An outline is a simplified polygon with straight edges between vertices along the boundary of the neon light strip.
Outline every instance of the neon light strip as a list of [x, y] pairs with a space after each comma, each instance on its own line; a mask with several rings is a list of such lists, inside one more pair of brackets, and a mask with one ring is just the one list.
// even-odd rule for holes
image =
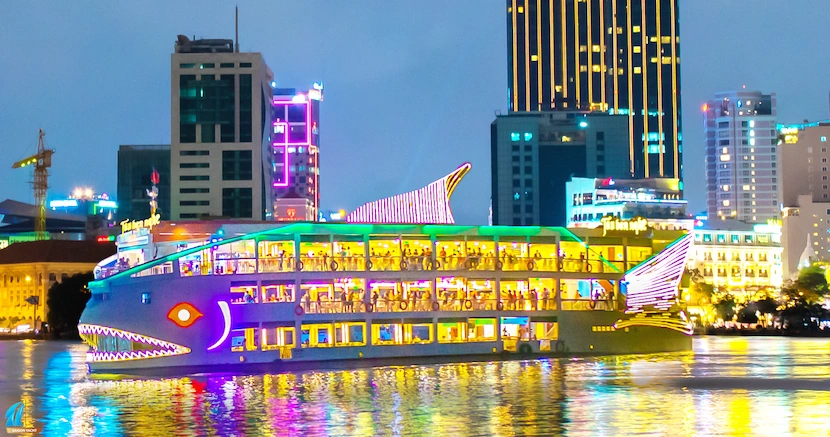
[[[186, 354], [192, 352], [189, 348], [170, 342], [151, 337], [109, 327], [99, 325], [83, 324], [78, 324], [79, 333], [82, 337], [93, 349], [91, 356], [91, 361], [96, 362], [112, 362], [142, 359], [166, 357]], [[96, 344], [92, 342], [91, 335], [106, 336], [121, 338], [137, 343], [156, 346], [160, 349], [147, 350], [116, 352], [109, 352], [99, 351]]]
[[371, 202], [360, 207], [346, 217], [346, 222], [369, 223], [415, 223], [454, 224], [454, 219], [450, 206], [450, 197], [458, 184], [471, 167], [470, 163], [465, 163], [450, 174], [420, 189]]
[[693, 335], [693, 326], [686, 319], [685, 314], [680, 312], [681, 319], [676, 319], [665, 315], [653, 316], [648, 316], [644, 314], [640, 314], [629, 320], [621, 320], [613, 325], [615, 329], [619, 329], [634, 326], [643, 326], [663, 328], [680, 332], [686, 335]]
[[222, 312], [224, 323], [224, 328], [223, 333], [219, 340], [208, 348], [207, 351], [213, 350], [219, 347], [227, 338], [230, 332], [231, 321], [231, 317], [229, 307], [227, 302], [223, 301], [219, 301], [218, 304]]

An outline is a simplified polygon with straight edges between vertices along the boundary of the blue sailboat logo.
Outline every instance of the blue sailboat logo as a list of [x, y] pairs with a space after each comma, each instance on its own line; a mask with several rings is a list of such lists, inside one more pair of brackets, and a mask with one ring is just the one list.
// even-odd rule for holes
[[23, 402], [19, 402], [14, 404], [9, 408], [5, 414], [7, 428], [12, 427], [22, 427], [22, 417], [24, 410], [24, 406]]

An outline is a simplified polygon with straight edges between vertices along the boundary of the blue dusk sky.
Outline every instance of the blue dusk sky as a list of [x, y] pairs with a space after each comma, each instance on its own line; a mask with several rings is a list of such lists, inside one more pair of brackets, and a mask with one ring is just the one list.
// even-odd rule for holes
[[[506, 112], [506, 11], [502, 0], [408, 1], [279, 1], [239, 1], [241, 50], [262, 52], [280, 87], [308, 88], [315, 80], [326, 83], [321, 122], [321, 192], [323, 209], [353, 209], [361, 203], [423, 186], [468, 161], [474, 166], [453, 197], [453, 209], [459, 224], [486, 224], [490, 194], [489, 132], [495, 111]], [[225, 1], [174, 2], [20, 2], [0, 2], [0, 156], [0, 197], [32, 202], [29, 170], [11, 170], [12, 162], [35, 152], [38, 127], [47, 131], [47, 145], [56, 150], [50, 177], [50, 199], [68, 194], [74, 186], [91, 186], [98, 192], [115, 193], [117, 145], [170, 143], [170, 57], [177, 34], [209, 38], [233, 38], [233, 4]], [[745, 87], [777, 94], [779, 123], [830, 118], [830, 67], [827, 0], [681, 0], [680, 19], [685, 181], [690, 213], [704, 209], [701, 104], [716, 92]]]

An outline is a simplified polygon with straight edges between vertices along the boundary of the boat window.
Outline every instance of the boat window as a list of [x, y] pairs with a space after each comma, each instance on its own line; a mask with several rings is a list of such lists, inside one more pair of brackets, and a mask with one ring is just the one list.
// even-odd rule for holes
[[366, 326], [365, 322], [345, 322], [343, 323], [335, 323], [335, 346], [339, 347], [354, 346], [366, 346], [365, 336]]
[[518, 280], [502, 280], [500, 283], [500, 296], [504, 310], [515, 311], [524, 311], [529, 310], [531, 306], [528, 285], [528, 281]]
[[[556, 310], [556, 281], [551, 278], [530, 278], [529, 283], [531, 305], [531, 310]], [[534, 290], [536, 294], [533, 294]]]
[[295, 267], [295, 249], [293, 241], [259, 241], [259, 272], [287, 272], [294, 271]]
[[528, 252], [531, 257], [534, 264], [534, 270], [539, 271], [557, 271], [558, 265], [557, 246], [550, 237], [543, 239], [539, 237], [533, 237]]
[[467, 342], [467, 322], [440, 322], [439, 319], [438, 328], [438, 343], [446, 343]]
[[450, 271], [461, 270], [467, 270], [469, 265], [468, 262], [468, 254], [466, 242], [460, 239], [451, 239], [449, 240], [441, 240], [437, 241], [435, 250], [438, 270]]
[[441, 311], [449, 311], [472, 310], [472, 302], [468, 304], [467, 284], [465, 278], [453, 277], [441, 277], [437, 279], [436, 290], [437, 297]]
[[421, 344], [433, 343], [432, 330], [432, 323], [372, 323], [372, 345], [398, 345]]
[[302, 294], [301, 301], [304, 309], [306, 313], [322, 313], [329, 312], [333, 308], [334, 300], [333, 286], [331, 283], [317, 281], [319, 282], [306, 282], [301, 285]]
[[377, 238], [373, 238], [369, 241], [370, 263], [370, 270], [375, 271], [397, 271], [401, 269], [401, 263], [403, 260], [401, 257], [401, 250], [400, 239], [392, 237], [384, 237], [378, 236]]
[[294, 347], [294, 335], [295, 331], [294, 327], [277, 327], [275, 328], [264, 328], [261, 330], [262, 350], [273, 350], [288, 347]]
[[529, 340], [529, 317], [502, 317], [500, 322], [502, 330], [501, 335], [502, 339], [520, 339]]
[[333, 258], [334, 264], [330, 266], [335, 271], [363, 271], [365, 268], [365, 246], [362, 240], [362, 236], [335, 236], [333, 244]]
[[253, 239], [249, 239], [226, 244], [221, 244], [215, 247], [213, 254], [213, 274], [223, 275], [226, 274], [249, 274], [256, 273], [255, 258], [255, 247]]
[[301, 343], [303, 348], [333, 347], [334, 343], [334, 339], [332, 335], [332, 323], [318, 323], [316, 324], [303, 324], [301, 327]]
[[231, 304], [251, 304], [259, 302], [258, 295], [256, 291], [256, 282], [252, 283], [245, 283], [239, 284], [231, 283], [230, 291], [231, 295]]
[[[305, 236], [301, 236], [305, 240], [307, 239], [311, 241], [303, 241], [300, 244], [300, 254], [301, 270], [306, 271], [331, 271], [333, 258], [332, 257], [333, 253], [332, 246], [328, 241], [328, 236]], [[326, 241], [315, 241], [324, 237], [325, 237]]]
[[471, 318], [468, 322], [468, 334], [467, 336], [470, 342], [495, 341], [496, 339], [496, 318]]
[[234, 329], [231, 332], [231, 350], [235, 352], [252, 351], [257, 350], [258, 346], [257, 342], [258, 340], [255, 330], [255, 328], [251, 327], [250, 328]]
[[405, 238], [401, 241], [402, 261], [400, 268], [403, 270], [415, 271], [430, 270], [432, 265], [432, 244], [430, 240], [426, 238], [417, 239], [411, 238]]
[[558, 340], [558, 322], [537, 322], [533, 321], [530, 325], [531, 325], [531, 340], [535, 339], [538, 340]]
[[294, 302], [295, 300], [294, 282], [277, 282], [273, 283], [263, 282], [261, 289], [261, 302], [266, 303], [289, 302]]

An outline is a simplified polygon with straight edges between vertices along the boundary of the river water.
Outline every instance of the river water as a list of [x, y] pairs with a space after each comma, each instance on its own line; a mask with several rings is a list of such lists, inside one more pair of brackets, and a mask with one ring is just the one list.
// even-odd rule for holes
[[105, 379], [87, 376], [84, 362], [86, 347], [79, 343], [24, 341], [0, 341], [0, 412], [21, 400], [25, 403], [24, 425], [42, 428], [40, 435], [64, 436], [125, 435], [150, 436], [187, 435], [287, 436], [362, 435], [487, 436], [537, 435], [615, 436], [630, 435], [682, 436], [703, 435], [758, 436], [827, 435], [830, 425], [830, 340], [812, 339], [702, 337], [695, 339], [693, 352], [660, 355], [451, 364], [243, 376], [204, 375], [171, 379]]

